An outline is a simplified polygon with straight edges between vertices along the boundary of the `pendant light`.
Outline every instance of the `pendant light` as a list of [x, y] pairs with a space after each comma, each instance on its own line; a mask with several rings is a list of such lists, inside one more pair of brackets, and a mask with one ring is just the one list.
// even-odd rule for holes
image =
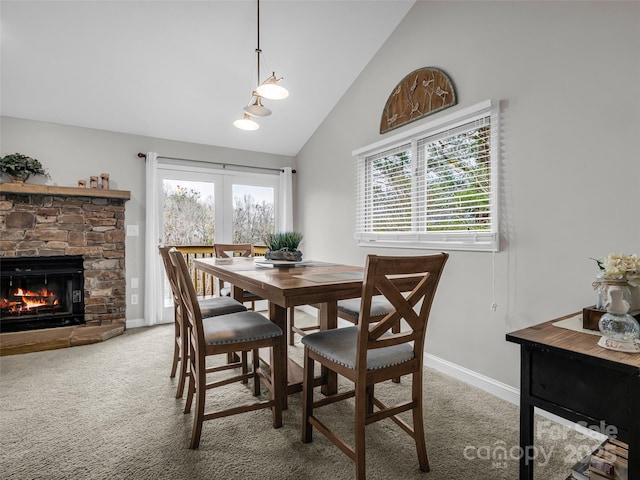
[[261, 100], [262, 96], [255, 92], [253, 94], [253, 98], [255, 98], [254, 102], [244, 107], [243, 111], [252, 116], [256, 116], [263, 117], [271, 115], [272, 111], [262, 105]]
[[255, 49], [257, 60], [257, 81], [258, 85], [252, 93], [251, 100], [249, 104], [243, 108], [244, 113], [242, 118], [233, 122], [237, 128], [245, 130], [256, 130], [260, 126], [250, 117], [265, 117], [271, 115], [272, 111], [262, 104], [262, 98], [272, 99], [274, 100], [288, 98], [289, 92], [278, 83], [283, 77], [278, 78], [274, 72], [262, 84], [260, 81], [260, 64], [262, 51], [260, 48], [260, 0], [257, 0], [257, 48]]
[[242, 130], [249, 131], [257, 130], [259, 128], [259, 124], [253, 120], [249, 114], [245, 113], [242, 118], [234, 121], [234, 126]]
[[263, 83], [256, 88], [257, 93], [262, 97], [275, 100], [284, 99], [288, 97], [289, 93], [285, 88], [277, 83], [284, 77], [277, 78], [274, 71], [271, 76], [266, 79]]

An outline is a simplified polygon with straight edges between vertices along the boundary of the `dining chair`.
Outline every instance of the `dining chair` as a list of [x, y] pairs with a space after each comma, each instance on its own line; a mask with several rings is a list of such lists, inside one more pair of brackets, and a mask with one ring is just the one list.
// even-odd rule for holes
[[[254, 257], [255, 253], [253, 244], [248, 243], [246, 244], [214, 244], [214, 256], [217, 258], [231, 258], [235, 256], [246, 257]], [[243, 302], [251, 302], [251, 310], [255, 310], [255, 302], [263, 298], [243, 289]], [[220, 296], [231, 296], [233, 287], [225, 285], [225, 283], [222, 279], [218, 279], [219, 285], [219, 292]]]
[[[355, 463], [357, 480], [366, 480], [365, 443], [365, 426], [389, 417], [414, 439], [420, 470], [430, 471], [424, 435], [422, 388], [424, 343], [427, 324], [432, 303], [448, 254], [442, 253], [437, 255], [405, 257], [368, 255], [366, 263], [358, 325], [351, 327], [339, 328], [309, 334], [303, 337], [304, 355], [302, 443], [311, 443], [314, 427], [340, 448]], [[353, 447], [319, 420], [313, 410], [355, 396], [355, 437]], [[412, 375], [411, 400], [388, 407], [375, 397], [374, 384], [406, 374]], [[352, 390], [341, 392], [316, 400], [313, 396], [315, 362], [348, 379], [355, 386]], [[374, 295], [383, 295], [393, 306], [393, 311], [377, 322], [372, 321], [371, 305]], [[399, 418], [398, 413], [412, 410], [413, 426]], [[403, 329], [397, 333], [390, 332], [402, 320]]]
[[[190, 413], [194, 395], [195, 399], [194, 423], [189, 448], [196, 449], [199, 445], [204, 421], [215, 419], [265, 408], [271, 409], [273, 428], [282, 427], [283, 386], [281, 368], [278, 362], [272, 362], [269, 377], [261, 370], [258, 348], [271, 348], [271, 358], [280, 358], [286, 346], [282, 330], [264, 316], [254, 311], [237, 312], [203, 319], [194, 287], [183, 255], [176, 249], [172, 248], [169, 253], [172, 264], [176, 266], [181, 305], [187, 326], [189, 349], [189, 368], [187, 373], [189, 380], [185, 409], [185, 413]], [[228, 408], [205, 412], [206, 394], [208, 390], [236, 382], [253, 380], [253, 396], [260, 395], [260, 378], [264, 381], [269, 391], [269, 399], [238, 405]], [[206, 375], [241, 367], [240, 362], [207, 368], [206, 360], [209, 356], [239, 352], [251, 352], [252, 370], [209, 382]]]
[[[174, 352], [170, 376], [170, 378], [175, 378], [176, 372], [178, 372], [178, 383], [176, 395], [176, 398], [181, 398], [184, 393], [184, 389], [188, 364], [187, 358], [189, 354], [186, 328], [186, 324], [183, 317], [179, 295], [178, 279], [176, 270], [169, 257], [169, 251], [171, 247], [159, 246], [159, 250], [164, 266], [166, 275], [169, 281], [173, 301], [174, 311], [174, 323], [175, 331]], [[227, 297], [211, 297], [207, 298], [199, 298], [198, 303], [203, 317], [210, 317], [243, 311], [247, 310], [245, 306], [231, 298]], [[246, 355], [243, 361], [246, 369]], [[180, 364], [180, 370], [177, 369]]]
[[[255, 251], [253, 244], [214, 244], [214, 254], [216, 258], [230, 258], [234, 256], [250, 257], [254, 257]], [[294, 331], [299, 333], [301, 331], [314, 328], [310, 327], [299, 328], [295, 326], [295, 311], [294, 307], [290, 307], [288, 312], [289, 326], [289, 344], [294, 346]], [[255, 310], [255, 301], [262, 300], [262, 298], [250, 292], [243, 290], [243, 301], [247, 302], [251, 302], [252, 310]], [[220, 295], [231, 296], [232, 287], [225, 287], [224, 282], [219, 279], [219, 287]]]

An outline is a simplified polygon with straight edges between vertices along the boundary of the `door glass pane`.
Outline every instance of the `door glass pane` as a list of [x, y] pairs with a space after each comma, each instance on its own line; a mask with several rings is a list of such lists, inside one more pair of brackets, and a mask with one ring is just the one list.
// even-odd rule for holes
[[[214, 244], [215, 221], [215, 202], [214, 197], [215, 185], [211, 182], [171, 179], [164, 178], [162, 182], [163, 186], [163, 244], [174, 246], [210, 246]], [[164, 281], [164, 308], [163, 317], [173, 315], [172, 300], [169, 282]], [[198, 294], [203, 294], [203, 282], [196, 282], [196, 289]], [[190, 265], [192, 278], [195, 278], [193, 269]]]
[[204, 182], [164, 179], [163, 184], [164, 235], [163, 240], [165, 245], [214, 245], [215, 217], [214, 183]]
[[233, 218], [232, 235], [233, 243], [251, 243], [255, 245], [264, 245], [264, 239], [266, 235], [275, 231], [275, 191], [273, 187], [233, 184], [232, 190], [233, 200]]

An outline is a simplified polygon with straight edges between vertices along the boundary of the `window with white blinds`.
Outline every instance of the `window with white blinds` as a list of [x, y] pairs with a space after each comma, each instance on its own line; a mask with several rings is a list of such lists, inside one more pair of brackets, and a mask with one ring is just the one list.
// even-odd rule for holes
[[489, 251], [498, 251], [498, 138], [498, 108], [494, 102], [487, 101], [364, 148], [354, 152], [357, 162], [357, 204], [355, 237], [360, 245]]

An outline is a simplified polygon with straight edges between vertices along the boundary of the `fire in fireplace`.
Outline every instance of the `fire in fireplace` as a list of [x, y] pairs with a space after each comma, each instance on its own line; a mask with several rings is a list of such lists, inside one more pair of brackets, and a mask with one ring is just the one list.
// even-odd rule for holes
[[54, 312], [59, 308], [61, 304], [57, 297], [56, 293], [44, 287], [38, 291], [24, 290], [20, 287], [9, 289], [7, 297], [0, 299], [0, 307], [7, 310], [11, 314], [19, 315], [28, 314], [35, 312], [49, 311]]
[[3, 257], [0, 261], [1, 268], [0, 279], [0, 332], [10, 332], [84, 324], [84, 297], [83, 292], [84, 284], [83, 261], [82, 256], [63, 256], [61, 257]]

